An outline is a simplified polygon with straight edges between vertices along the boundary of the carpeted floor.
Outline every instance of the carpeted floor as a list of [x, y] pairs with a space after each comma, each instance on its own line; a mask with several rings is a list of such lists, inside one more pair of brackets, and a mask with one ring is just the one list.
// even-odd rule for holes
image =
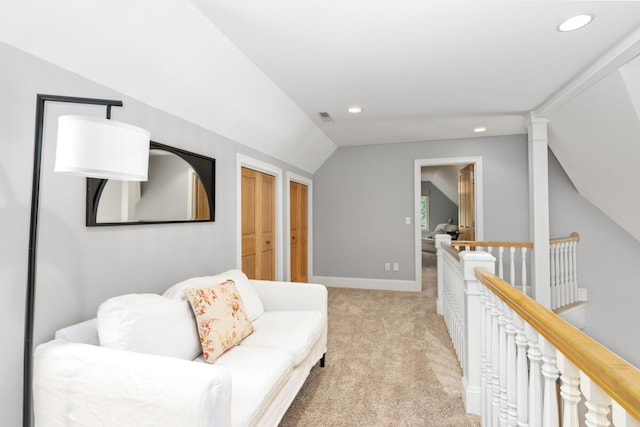
[[306, 382], [281, 422], [280, 427], [363, 426], [480, 426], [479, 418], [465, 414], [461, 396], [461, 372], [443, 320], [436, 312], [436, 282], [435, 255], [423, 253], [423, 291], [418, 293], [329, 288], [329, 336], [326, 368], [315, 366]]

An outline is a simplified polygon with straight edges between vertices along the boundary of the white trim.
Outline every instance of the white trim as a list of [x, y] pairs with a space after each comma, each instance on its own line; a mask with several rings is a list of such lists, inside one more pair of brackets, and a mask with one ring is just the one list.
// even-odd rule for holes
[[236, 265], [238, 269], [242, 269], [242, 202], [241, 179], [241, 169], [244, 167], [274, 176], [276, 181], [275, 187], [276, 195], [276, 200], [275, 204], [276, 216], [276, 280], [283, 280], [283, 262], [284, 258], [283, 253], [283, 216], [282, 207], [283, 203], [282, 198], [282, 169], [268, 163], [237, 153], [236, 158], [236, 259]]
[[314, 276], [310, 282], [322, 284], [328, 287], [358, 289], [379, 290], [398, 291], [421, 292], [421, 284], [415, 281], [403, 280], [389, 280], [381, 279], [359, 278], [346, 278], [336, 277]]
[[560, 107], [586, 90], [635, 57], [640, 54], [640, 29], [637, 29], [626, 37], [594, 62], [589, 67], [546, 100], [533, 111], [534, 115], [540, 117], [547, 117]]
[[481, 391], [479, 387], [469, 385], [467, 380], [464, 376], [462, 379], [462, 385], [463, 391], [462, 395], [463, 403], [465, 407], [467, 414], [480, 415], [482, 414], [481, 399]]
[[420, 226], [421, 208], [420, 200], [421, 192], [421, 168], [428, 166], [459, 165], [474, 164], [475, 196], [475, 228], [476, 240], [480, 241], [484, 239], [483, 222], [483, 161], [481, 156], [475, 156], [471, 157], [438, 158], [428, 159], [414, 159], [414, 216], [415, 238], [415, 281], [422, 289], [422, 269], [421, 246], [421, 230]]
[[313, 189], [313, 181], [310, 179], [292, 172], [287, 172], [286, 176], [285, 205], [284, 209], [286, 213], [285, 218], [284, 235], [285, 249], [287, 256], [284, 262], [284, 277], [288, 282], [291, 278], [291, 268], [290, 219], [290, 191], [289, 186], [290, 182], [296, 182], [308, 186], [308, 234], [307, 238], [308, 242], [307, 255], [308, 262], [307, 269], [307, 274], [310, 279], [313, 275]]

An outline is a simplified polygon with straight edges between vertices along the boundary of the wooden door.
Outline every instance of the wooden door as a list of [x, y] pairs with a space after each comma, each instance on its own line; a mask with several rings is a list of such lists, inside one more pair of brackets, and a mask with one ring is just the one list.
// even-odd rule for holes
[[459, 213], [458, 222], [460, 235], [458, 240], [464, 240], [471, 241], [475, 240], [475, 195], [474, 172], [474, 165], [470, 164], [459, 171], [458, 178]]
[[275, 239], [276, 235], [275, 218], [275, 177], [246, 168], [242, 168], [241, 190], [242, 194], [242, 269], [247, 276], [252, 279], [269, 280], [275, 280], [276, 268], [276, 244]]
[[290, 182], [290, 223], [291, 277], [291, 281], [296, 282], [308, 282], [308, 187], [303, 184], [295, 182]]
[[207, 220], [211, 219], [208, 196], [205, 188], [203, 184], [198, 175], [194, 173], [193, 175], [194, 185], [194, 190], [195, 194], [193, 198], [195, 205], [193, 210], [194, 214], [194, 220]]

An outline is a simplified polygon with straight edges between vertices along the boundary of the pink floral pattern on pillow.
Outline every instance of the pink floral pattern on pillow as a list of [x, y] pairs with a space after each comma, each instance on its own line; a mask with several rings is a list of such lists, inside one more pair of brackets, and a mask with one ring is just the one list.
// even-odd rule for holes
[[247, 316], [240, 296], [233, 281], [229, 280], [212, 288], [206, 289], [185, 289], [184, 293], [189, 301], [195, 316], [204, 358], [208, 363], [212, 363], [225, 352], [239, 343], [254, 331], [253, 327]]

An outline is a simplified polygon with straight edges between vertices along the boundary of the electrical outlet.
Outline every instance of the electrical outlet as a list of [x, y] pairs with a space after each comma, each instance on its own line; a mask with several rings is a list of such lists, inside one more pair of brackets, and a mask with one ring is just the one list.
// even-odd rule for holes
[[405, 224], [410, 225], [411, 223], [411, 217], [405, 217]]
[[390, 263], [385, 263], [385, 271], [391, 271], [391, 267]]
[[393, 271], [397, 271], [395, 272], [399, 271], [399, 263], [395, 262], [393, 264]]

